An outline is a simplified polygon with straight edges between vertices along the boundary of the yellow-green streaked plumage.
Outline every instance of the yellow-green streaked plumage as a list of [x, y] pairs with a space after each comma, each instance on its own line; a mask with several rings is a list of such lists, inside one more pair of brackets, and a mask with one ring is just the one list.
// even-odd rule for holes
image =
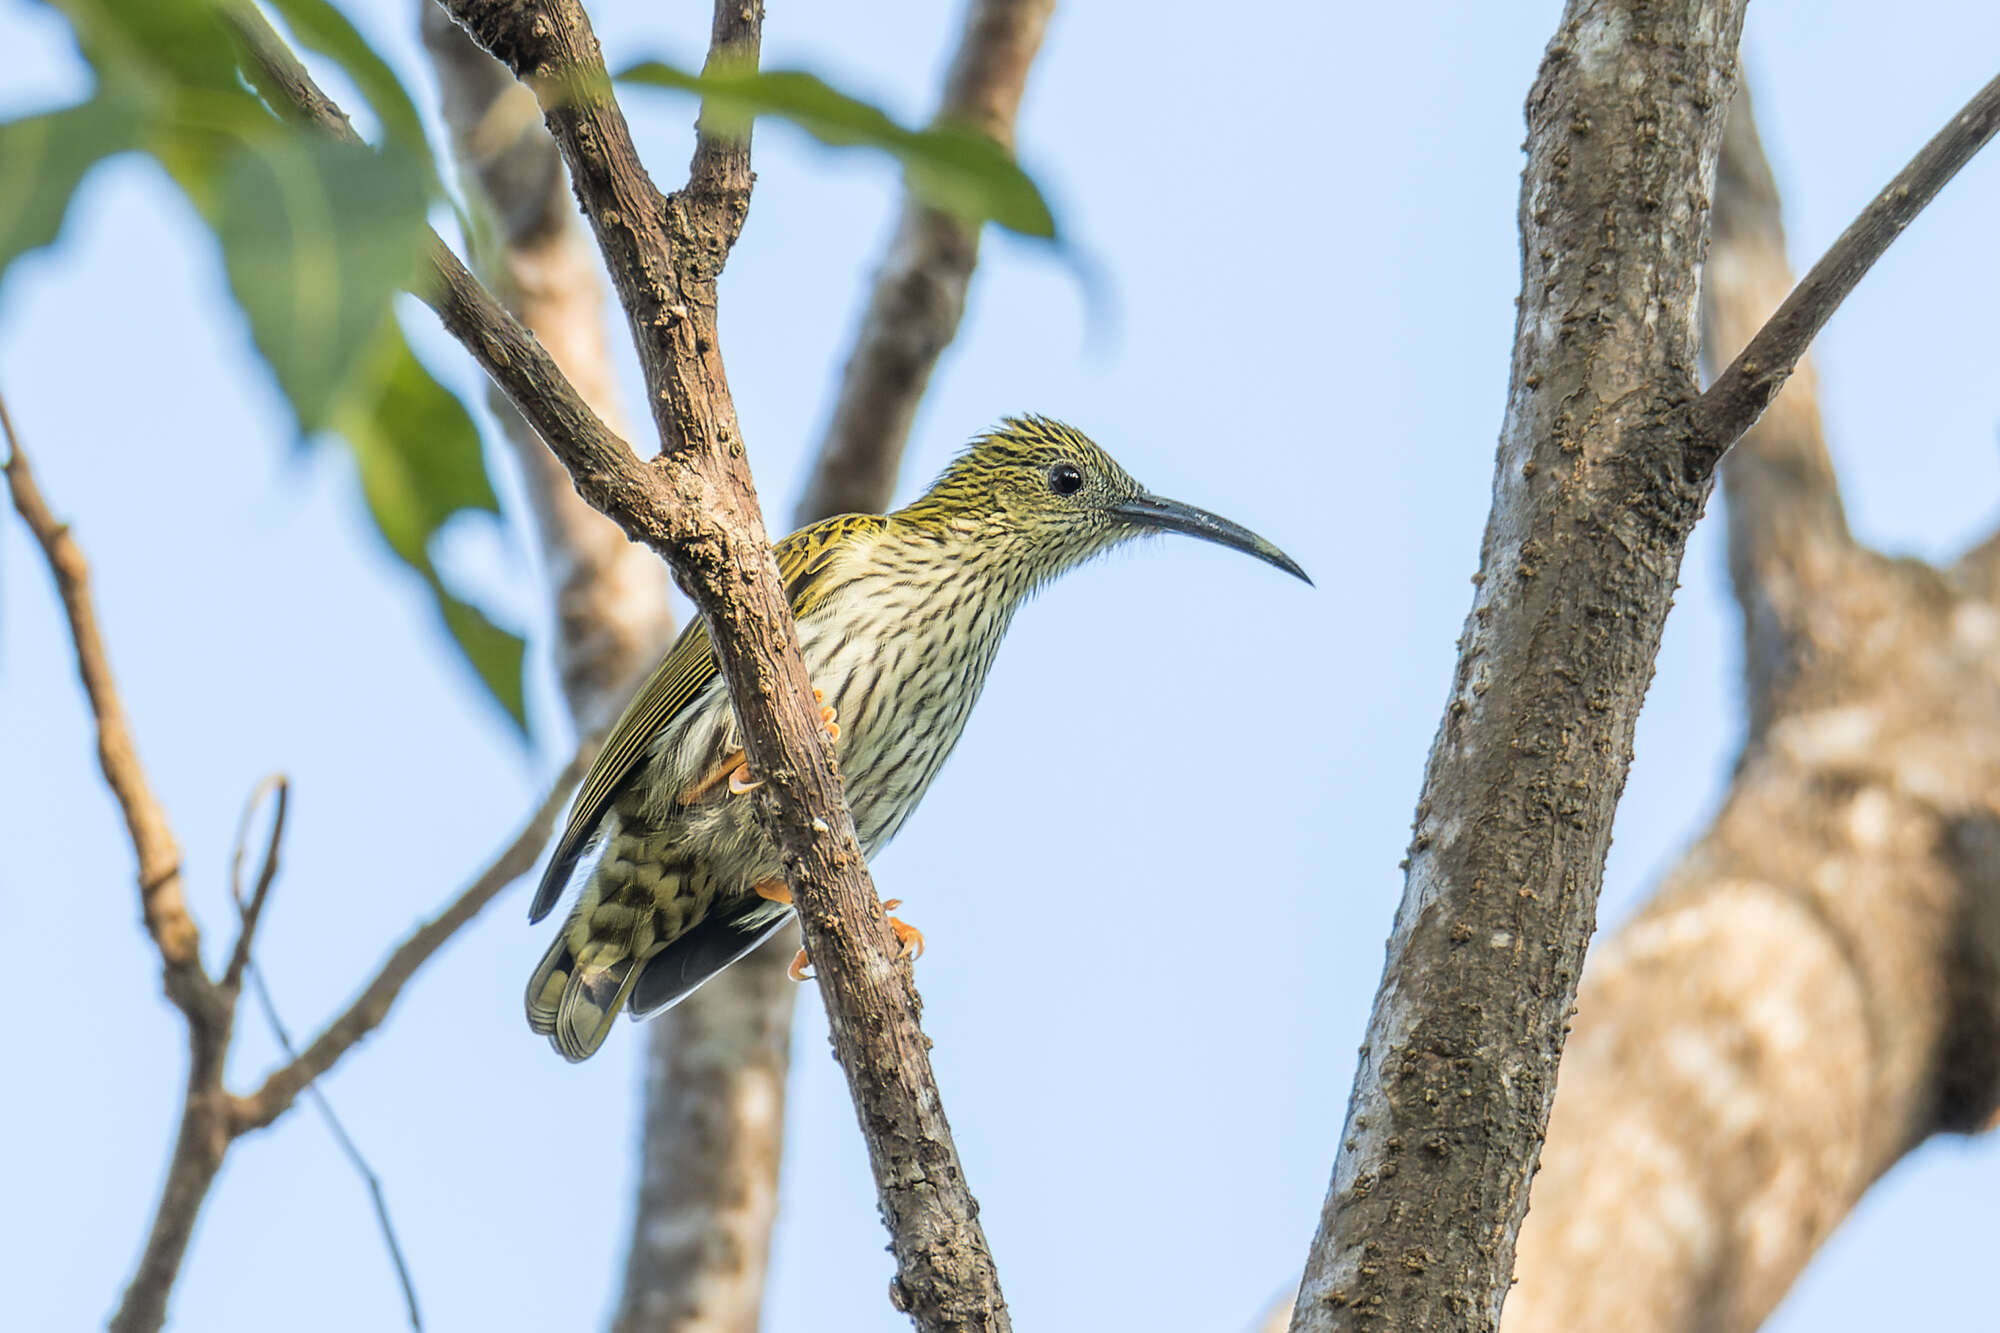
[[[956, 742], [1014, 611], [1035, 587], [1112, 545], [1148, 531], [1179, 530], [1236, 547], [1305, 577], [1277, 548], [1223, 519], [1149, 495], [1092, 441], [1060, 422], [1015, 418], [973, 444], [918, 501], [888, 516], [848, 515], [813, 524], [775, 547], [810, 678], [836, 712], [838, 756], [861, 847], [871, 857], [908, 817]], [[530, 911], [537, 922], [553, 908], [588, 849], [596, 851], [574, 908], [527, 986], [528, 1021], [568, 1058], [579, 1061], [598, 1049], [621, 1007], [641, 1015], [669, 1006], [767, 937], [791, 911], [755, 893], [752, 886], [782, 877], [779, 855], [758, 826], [751, 800], [717, 784], [689, 797], [741, 744], [704, 623], [688, 627], [621, 716], [584, 781]]]

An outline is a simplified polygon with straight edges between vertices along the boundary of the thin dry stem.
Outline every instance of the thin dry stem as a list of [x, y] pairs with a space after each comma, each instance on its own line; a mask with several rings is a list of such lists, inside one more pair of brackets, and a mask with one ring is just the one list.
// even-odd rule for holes
[[392, 955], [355, 1002], [308, 1050], [275, 1073], [250, 1097], [234, 1097], [223, 1084], [224, 1065], [242, 979], [254, 973], [253, 947], [257, 926], [277, 872], [287, 794], [283, 779], [274, 780], [278, 803], [258, 880], [247, 899], [240, 891], [241, 832], [232, 877], [242, 915], [222, 981], [211, 981], [200, 960], [197, 930], [182, 896], [178, 851], [138, 758], [110, 669], [89, 591], [86, 560], [66, 525], [53, 518], [1, 400], [0, 422], [10, 448], [4, 469], [15, 507], [41, 547], [69, 619], [81, 676], [98, 725], [100, 755], [142, 868], [141, 895], [145, 920], [161, 959], [168, 991], [187, 1020], [189, 1063], [179, 1126], [161, 1196], [139, 1262], [111, 1324], [114, 1333], [150, 1333], [164, 1325], [170, 1295], [202, 1208], [233, 1140], [281, 1115], [314, 1077], [325, 1072], [385, 1017], [401, 988], [432, 955], [493, 896], [532, 865], [595, 747], [586, 742], [515, 842], [460, 896]]
[[1932, 139], [1848, 227], [1695, 405], [1695, 426], [1705, 442], [1702, 453], [1719, 457], [1746, 431], [1778, 393], [1814, 337], [1877, 260], [1953, 176], [2000, 130], [2000, 76], [1996, 76]]
[[52, 576], [70, 628], [80, 678], [93, 713], [101, 771], [120, 809], [136, 857], [141, 913], [161, 959], [167, 995], [192, 1020], [210, 1021], [216, 1004], [214, 989], [201, 964], [199, 931], [186, 907], [179, 845], [142, 764], [112, 671], [91, 595], [88, 562], [66, 524], [55, 518], [43, 497], [4, 402], [0, 398], [0, 425], [10, 452], [4, 468], [15, 509], [39, 545]]
[[[261, 781], [249, 797], [240, 821], [231, 864], [231, 892], [240, 912], [238, 933], [220, 985], [231, 997], [238, 992], [250, 961], [254, 939], [268, 895], [276, 877], [289, 800], [289, 781], [283, 774], [275, 774]], [[247, 899], [242, 891], [241, 868], [252, 817], [267, 795], [275, 795], [274, 811], [260, 870], [254, 887]]]

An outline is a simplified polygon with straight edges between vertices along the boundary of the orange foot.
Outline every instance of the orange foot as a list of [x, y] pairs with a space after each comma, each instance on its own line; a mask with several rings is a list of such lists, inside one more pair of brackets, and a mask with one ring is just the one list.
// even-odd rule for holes
[[[907, 957], [913, 960], [922, 956], [925, 948], [925, 940], [922, 931], [889, 914], [887, 920], [899, 943], [899, 957]], [[809, 960], [806, 950], [802, 946], [797, 952], [788, 969], [788, 976], [796, 982], [803, 982], [814, 975], [809, 969]], [[759, 895], [771, 900], [791, 904], [789, 888], [777, 880], [754, 886]], [[902, 904], [900, 899], [891, 899], [882, 903], [885, 914]]]
[[[922, 956], [925, 948], [924, 934], [918, 929], [890, 914], [887, 919], [901, 947], [900, 956], [907, 956], [913, 960]], [[882, 904], [885, 914], [901, 905], [902, 899], [891, 899]]]
[[[679, 795], [678, 800], [681, 805], [694, 805], [726, 780], [730, 795], [744, 795], [762, 786], [762, 780], [751, 776], [744, 751], [739, 748], [726, 753], [710, 771]], [[835, 707], [824, 704], [824, 690], [814, 688], [815, 701], [821, 703], [820, 718], [822, 727], [831, 741], [838, 741], [841, 731]]]

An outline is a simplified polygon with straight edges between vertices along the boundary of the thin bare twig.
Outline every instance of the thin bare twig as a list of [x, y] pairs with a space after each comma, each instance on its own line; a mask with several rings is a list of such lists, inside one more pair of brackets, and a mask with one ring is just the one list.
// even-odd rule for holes
[[[239, 824], [230, 866], [232, 896], [239, 910], [239, 931], [220, 985], [231, 996], [238, 991], [246, 968], [250, 963], [253, 941], [268, 893], [276, 877], [289, 797], [289, 780], [282, 774], [273, 774], [261, 781], [247, 800]], [[264, 856], [255, 886], [247, 900], [242, 890], [241, 871], [250, 824], [255, 813], [268, 793], [275, 795], [275, 807]]]
[[[246, 975], [272, 1033], [289, 1059], [298, 1056], [289, 1033], [280, 1016], [263, 971], [250, 956], [258, 916], [277, 873], [290, 783], [283, 774], [273, 774], [259, 783], [246, 802], [234, 843], [230, 865], [231, 896], [239, 912], [239, 934], [224, 985], [233, 994]], [[422, 1333], [422, 1321], [412, 1280], [388, 1211], [379, 1178], [350, 1136], [322, 1090], [315, 1084], [307, 1090], [341, 1149], [370, 1192], [378, 1224], [404, 1294], [412, 1328]], [[247, 898], [243, 890], [242, 870], [251, 823], [265, 796], [275, 792], [276, 807], [256, 885]]]
[[67, 527], [54, 517], [40, 491], [4, 401], [0, 399], [0, 426], [10, 449], [4, 468], [14, 506], [40, 546], [68, 618], [79, 670], [96, 724], [100, 765], [122, 812], [138, 862], [142, 914], [161, 961], [166, 993], [187, 1020], [189, 1060], [179, 1128], [158, 1207], [135, 1273], [111, 1322], [112, 1333], [150, 1333], [164, 1322], [167, 1299], [228, 1141], [222, 1075], [233, 1007], [206, 974], [200, 956], [199, 933], [185, 906], [178, 847], [139, 759], [116, 687], [89, 588], [87, 561]]
[[[370, 1195], [374, 1213], [406, 1304], [410, 1324], [415, 1333], [421, 1333], [424, 1327], [412, 1276], [393, 1224], [380, 1178], [349, 1133], [324, 1092], [316, 1082], [306, 1088], [305, 1095], [317, 1108], [345, 1157], [361, 1177]], [[267, 1022], [288, 1058], [297, 1060], [298, 1053], [289, 1032], [282, 1022], [262, 970], [252, 963], [248, 976]]]
[[93, 712], [100, 767], [121, 811], [136, 856], [142, 915], [162, 961], [166, 993], [190, 1017], [210, 1018], [215, 1005], [214, 989], [201, 964], [199, 932], [186, 907], [178, 843], [141, 762], [112, 672], [91, 596], [87, 561], [68, 529], [47, 507], [5, 404], [0, 397], [0, 428], [10, 450], [4, 468], [14, 507], [43, 551], [69, 624], [80, 677]]
[[1979, 91], [1946, 127], [1940, 130], [1843, 233], [1694, 406], [1694, 423], [1703, 441], [1693, 456], [1711, 467], [1770, 404], [1820, 329], [1882, 254], [1956, 173], [2000, 130], [2000, 76]]

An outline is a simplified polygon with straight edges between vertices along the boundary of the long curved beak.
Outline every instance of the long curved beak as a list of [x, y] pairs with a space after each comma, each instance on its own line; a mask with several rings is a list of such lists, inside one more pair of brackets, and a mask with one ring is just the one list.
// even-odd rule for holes
[[1312, 585], [1312, 580], [1298, 564], [1272, 543], [1236, 523], [1204, 510], [1180, 502], [1144, 493], [1114, 506], [1110, 512], [1143, 529], [1183, 533], [1249, 554]]

